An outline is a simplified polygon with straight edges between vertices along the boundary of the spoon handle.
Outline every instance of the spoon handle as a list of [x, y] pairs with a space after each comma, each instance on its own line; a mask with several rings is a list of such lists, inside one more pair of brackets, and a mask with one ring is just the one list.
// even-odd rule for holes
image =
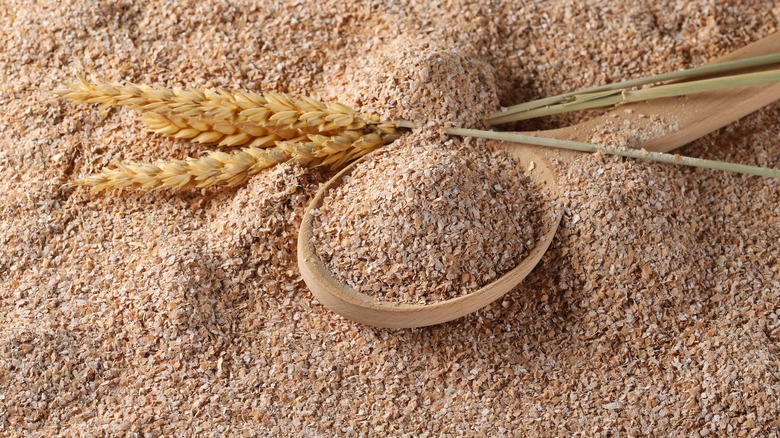
[[[641, 138], [638, 143], [631, 146], [657, 152], [667, 152], [673, 150], [731, 123], [775, 101], [780, 99], [780, 83], [769, 84], [703, 93], [689, 96], [628, 104], [619, 106], [602, 115], [570, 127], [532, 133], [539, 136], [580, 141], [590, 141], [600, 133], [613, 127], [628, 126], [645, 127], [654, 120], [658, 123], [668, 124], [668, 129], [643, 129]], [[718, 59], [713, 63], [717, 63], [780, 52], [780, 33], [775, 33]], [[560, 156], [556, 155], [556, 159], [575, 159], [579, 153], [567, 153]]]

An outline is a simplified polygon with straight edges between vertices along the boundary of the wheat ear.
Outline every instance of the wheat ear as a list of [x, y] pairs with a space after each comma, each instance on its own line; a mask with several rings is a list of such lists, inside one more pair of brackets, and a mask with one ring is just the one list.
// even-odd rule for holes
[[326, 167], [332, 170], [338, 169], [347, 163], [396, 140], [401, 135], [395, 134], [370, 133], [366, 134], [356, 131], [345, 131], [341, 134], [334, 136], [309, 135], [309, 141], [291, 142], [277, 142], [277, 146], [290, 154], [296, 162], [302, 165], [312, 167]]
[[281, 140], [287, 141], [314, 133], [326, 135], [338, 134], [346, 130], [362, 130], [371, 125], [368, 129], [390, 134], [394, 128], [389, 125], [381, 125], [377, 115], [362, 115], [339, 103], [325, 103], [309, 98], [295, 98], [282, 93], [271, 93], [261, 94], [244, 91], [201, 91], [190, 89], [176, 89], [156, 88], [144, 85], [90, 82], [81, 76], [77, 80], [54, 92], [62, 98], [78, 103], [100, 104], [102, 116], [110, 107], [129, 106], [143, 113], [143, 121], [152, 131], [180, 138], [186, 138], [203, 143], [215, 143], [226, 146], [248, 145], [258, 147], [268, 147]]
[[206, 187], [217, 184], [232, 186], [240, 184], [256, 173], [290, 159], [292, 155], [278, 147], [264, 148], [248, 147], [229, 153], [218, 151], [209, 152], [205, 157], [159, 162], [154, 164], [132, 163], [120, 163], [116, 168], [104, 170], [75, 181], [76, 185], [92, 186], [92, 192], [115, 188], [132, 187], [145, 189], [176, 187]]
[[305, 137], [305, 134], [298, 130], [292, 129], [279, 129], [259, 127], [246, 123], [233, 123], [223, 120], [206, 118], [202, 119], [184, 117], [177, 115], [152, 112], [146, 112], [141, 115], [142, 122], [153, 132], [170, 136], [175, 138], [190, 139], [198, 143], [211, 144], [217, 144], [221, 146], [249, 146], [263, 148], [273, 146], [276, 141], [293, 139]]
[[217, 185], [233, 186], [243, 183], [251, 176], [282, 162], [291, 161], [307, 167], [324, 166], [335, 169], [350, 161], [366, 154], [396, 139], [399, 135], [374, 133], [362, 134], [357, 131], [346, 131], [341, 135], [330, 137], [311, 134], [308, 141], [287, 142], [278, 142], [276, 146], [268, 148], [247, 147], [230, 153], [219, 151], [213, 151], [202, 157], [158, 162], [154, 164], [132, 163], [120, 163], [116, 168], [104, 170], [75, 181], [76, 185], [91, 186], [93, 192], [115, 188], [131, 187], [150, 189], [175, 187], [179, 188], [192, 187], [202, 188]]

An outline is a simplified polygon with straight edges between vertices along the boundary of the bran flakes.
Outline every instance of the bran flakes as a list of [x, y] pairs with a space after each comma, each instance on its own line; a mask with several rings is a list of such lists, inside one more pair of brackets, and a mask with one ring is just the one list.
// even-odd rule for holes
[[[247, 1], [6, 1], [0, 3], [0, 247], [0, 432], [6, 436], [96, 435], [406, 435], [770, 436], [780, 428], [780, 220], [780, 187], [775, 180], [593, 156], [562, 172], [568, 211], [551, 249], [523, 284], [494, 304], [460, 320], [422, 330], [380, 330], [351, 323], [322, 308], [308, 293], [296, 269], [295, 240], [302, 212], [323, 179], [317, 173], [286, 165], [251, 179], [246, 186], [230, 190], [155, 192], [118, 191], [96, 196], [62, 185], [73, 177], [121, 160], [147, 161], [196, 155], [202, 147], [146, 133], [133, 113], [118, 110], [102, 121], [95, 110], [58, 103], [46, 92], [82, 72], [94, 72], [104, 79], [176, 86], [240, 88], [329, 97], [360, 107], [359, 96], [377, 92], [359, 80], [360, 68], [402, 34], [458, 51], [461, 57], [492, 66], [498, 100], [505, 105], [613, 81], [696, 66], [778, 30], [780, 5], [766, 1], [661, 0], [650, 2], [552, 0], [544, 2], [445, 0], [439, 2]], [[780, 168], [780, 107], [776, 103], [682, 149], [681, 154]], [[569, 115], [516, 126], [520, 129], [546, 128], [577, 121], [589, 115]], [[407, 91], [399, 86], [383, 95], [408, 99]]]

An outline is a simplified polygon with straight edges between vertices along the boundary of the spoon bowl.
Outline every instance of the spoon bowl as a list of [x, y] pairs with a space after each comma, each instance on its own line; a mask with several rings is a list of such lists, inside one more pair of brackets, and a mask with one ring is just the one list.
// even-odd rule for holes
[[[522, 281], [540, 261], [553, 239], [563, 214], [563, 207], [551, 200], [547, 206], [549, 214], [545, 214], [542, 228], [535, 246], [520, 264], [495, 281], [473, 292], [450, 299], [427, 304], [410, 304], [382, 301], [358, 291], [336, 278], [316, 254], [313, 235], [314, 217], [311, 212], [321, 206], [329, 191], [340, 184], [359, 164], [361, 159], [345, 168], [322, 186], [306, 211], [299, 231], [297, 251], [299, 268], [302, 276], [308, 287], [321, 303], [341, 315], [358, 322], [374, 326], [394, 328], [418, 327], [437, 324], [458, 318], [481, 308], [494, 301], [509, 291]], [[559, 195], [555, 174], [546, 159], [528, 147], [496, 142], [496, 146], [504, 150], [524, 168], [528, 169], [525, 174], [554, 199]]]
[[[495, 281], [469, 294], [429, 304], [406, 304], [383, 301], [357, 291], [335, 277], [317, 255], [314, 247], [312, 210], [320, 207], [329, 191], [340, 184], [363, 160], [359, 160], [344, 169], [322, 186], [306, 211], [299, 231], [297, 251], [299, 268], [305, 283], [322, 304], [344, 317], [364, 324], [381, 327], [402, 328], [432, 325], [458, 318], [486, 306], [512, 289], [526, 277], [541, 259], [552, 241], [563, 214], [563, 208], [557, 204], [548, 206], [551, 215], [546, 215], [545, 222], [536, 245], [519, 265]], [[642, 126], [654, 119], [676, 127], [668, 130], [646, 130], [635, 147], [657, 152], [668, 152], [718, 129], [780, 98], [780, 84], [772, 84], [624, 105], [580, 124], [565, 128], [525, 134], [570, 140], [587, 141], [604, 130], [622, 126]], [[556, 177], [556, 170], [562, 169], [583, 153], [502, 142], [490, 142], [495, 146], [506, 151], [525, 168], [532, 168], [527, 175], [555, 198], [560, 195]], [[716, 63], [773, 53], [780, 49], [780, 33], [776, 33], [719, 59]]]

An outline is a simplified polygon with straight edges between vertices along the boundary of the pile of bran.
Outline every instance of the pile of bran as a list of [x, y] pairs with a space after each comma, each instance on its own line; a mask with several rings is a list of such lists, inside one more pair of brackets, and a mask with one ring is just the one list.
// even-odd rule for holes
[[554, 215], [555, 201], [526, 175], [523, 167], [505, 152], [489, 148], [482, 141], [454, 139], [419, 131], [407, 135], [364, 160], [324, 197], [321, 207], [312, 210], [314, 250], [334, 276], [348, 286], [382, 301], [427, 304], [468, 294], [486, 286], [517, 266], [537, 244], [537, 238], [543, 234], [544, 215]]
[[[402, 37], [415, 44], [452, 48], [459, 56], [491, 67], [499, 102], [504, 105], [602, 83], [699, 65], [777, 30], [780, 8], [771, 2], [661, 0], [646, 2], [556, 0], [523, 4], [514, 1], [368, 2], [233, 1], [7, 1], [0, 6], [0, 290], [0, 433], [7, 435], [271, 435], [366, 435], [370, 433], [480, 435], [770, 435], [780, 428], [780, 190], [776, 180], [592, 156], [562, 170], [567, 212], [552, 249], [522, 285], [491, 306], [462, 319], [431, 328], [408, 330], [373, 329], [346, 321], [321, 307], [303, 286], [295, 261], [295, 239], [303, 208], [326, 176], [286, 164], [256, 177], [243, 188], [149, 192], [123, 191], [94, 195], [65, 185], [70, 179], [119, 160], [150, 161], [196, 155], [203, 147], [148, 134], [130, 111], [117, 111], [101, 120], [96, 109], [58, 103], [46, 91], [84, 71], [114, 81], [281, 91], [341, 100], [352, 106], [393, 107], [387, 98], [410, 99], [403, 87], [389, 93], [393, 75], [407, 75], [403, 59], [390, 57], [384, 49]], [[775, 104], [682, 149], [683, 154], [780, 168], [780, 106]], [[356, 77], [371, 57], [397, 60], [386, 65], [381, 90]], [[579, 116], [565, 116], [521, 126], [527, 130], [577, 121]]]

